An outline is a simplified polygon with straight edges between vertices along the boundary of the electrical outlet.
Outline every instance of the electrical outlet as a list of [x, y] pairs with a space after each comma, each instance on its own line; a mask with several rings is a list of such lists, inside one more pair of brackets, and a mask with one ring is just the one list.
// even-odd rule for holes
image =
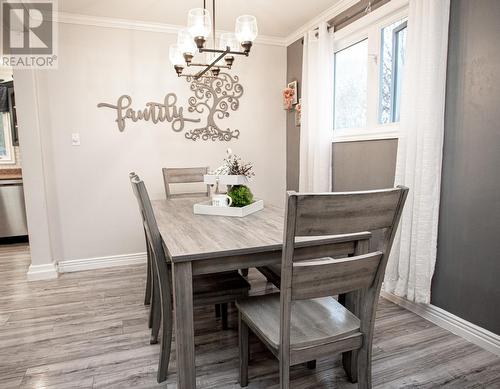
[[80, 134], [78, 133], [73, 133], [72, 136], [72, 145], [75, 146], [80, 146]]

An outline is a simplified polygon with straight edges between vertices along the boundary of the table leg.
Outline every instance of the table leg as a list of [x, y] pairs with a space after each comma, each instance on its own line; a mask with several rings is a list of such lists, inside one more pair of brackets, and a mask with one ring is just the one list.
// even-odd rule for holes
[[192, 266], [191, 262], [172, 263], [173, 275], [174, 306], [175, 324], [175, 332], [177, 363], [177, 380], [179, 389], [191, 389], [196, 387], [195, 353], [194, 342], [194, 334], [193, 313]]

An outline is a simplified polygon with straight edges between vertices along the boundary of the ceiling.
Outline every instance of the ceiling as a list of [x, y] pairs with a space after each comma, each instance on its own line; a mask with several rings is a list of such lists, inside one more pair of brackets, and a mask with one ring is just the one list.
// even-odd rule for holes
[[[257, 17], [259, 30], [259, 34], [284, 38], [315, 17], [322, 12], [339, 2], [338, 0], [221, 0], [216, 0], [216, 26], [218, 30], [234, 30], [234, 23], [237, 16], [244, 14], [251, 14]], [[185, 25], [187, 21], [187, 13], [189, 9], [203, 6], [202, 0], [69, 0], [59, 0], [59, 11], [62, 12], [93, 16], [136, 20], [143, 22], [153, 22], [180, 25]], [[207, 7], [210, 11], [212, 0], [207, 0]]]

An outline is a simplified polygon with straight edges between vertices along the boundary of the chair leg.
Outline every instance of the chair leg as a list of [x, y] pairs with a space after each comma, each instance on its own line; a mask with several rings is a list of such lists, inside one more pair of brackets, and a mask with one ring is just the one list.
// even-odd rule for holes
[[306, 364], [306, 366], [307, 368], [312, 370], [316, 368], [316, 360], [311, 360], [313, 361], [308, 361]]
[[154, 310], [153, 297], [151, 297], [150, 309], [149, 313], [148, 324], [148, 328], [151, 329], [152, 329], [153, 323]]
[[153, 280], [154, 278], [153, 286], [153, 290], [151, 306], [150, 311], [151, 329], [151, 333], [150, 344], [154, 344], [158, 343], [158, 336], [160, 328], [162, 316], [162, 312], [160, 292], [158, 284], [158, 280], [156, 278], [156, 273], [153, 268]]
[[248, 327], [244, 321], [242, 320], [241, 313], [238, 313], [239, 342], [239, 354], [240, 370], [239, 374], [240, 386], [244, 387], [248, 386], [248, 373], [249, 351], [249, 331]]
[[221, 316], [221, 305], [219, 304], [215, 304], [215, 317], [218, 318]]
[[223, 330], [227, 330], [228, 328], [228, 304], [226, 303], [222, 303], [221, 305], [220, 303], [221, 310], [222, 328]]
[[289, 389], [290, 387], [290, 372], [289, 374], [290, 367], [288, 364], [280, 359], [279, 361], [280, 375], [280, 389]]
[[169, 362], [171, 350], [172, 336], [172, 312], [167, 312], [162, 308], [162, 329], [161, 350], [158, 368], [157, 378], [157, 382], [160, 383], [165, 381], [167, 377], [168, 371]]
[[243, 277], [247, 277], [249, 272], [249, 269], [247, 268], [243, 269], [240, 269], [241, 274]]
[[147, 277], [146, 281], [145, 298], [144, 305], [150, 305], [152, 296], [151, 289], [151, 283], [152, 279], [151, 272], [151, 265], [152, 267], [150, 252], [149, 244], [147, 244]]
[[[150, 262], [149, 265], [149, 270], [151, 273], [151, 279], [149, 288], [151, 295], [149, 307], [149, 311], [148, 328], [153, 328], [153, 323], [155, 320], [155, 313], [156, 315], [155, 308], [155, 299], [159, 299], [159, 297], [155, 297], [155, 289], [159, 287], [155, 284], [158, 282], [156, 278], [156, 273], [152, 262]], [[151, 257], [148, 257], [148, 261], [149, 261]]]
[[[154, 312], [154, 301], [155, 275], [154, 271], [152, 268], [151, 264], [148, 264], [148, 276], [150, 276], [149, 287], [150, 294], [149, 299], [149, 306], [150, 306], [148, 322], [148, 328], [152, 328], [153, 324]], [[148, 256], [148, 260], [149, 262], [149, 258]]]
[[367, 342], [363, 346], [358, 352], [357, 358], [358, 360], [357, 368], [358, 382], [358, 389], [371, 389], [372, 386], [371, 381], [371, 359], [372, 350], [371, 341]]
[[[358, 382], [358, 350], [354, 350], [352, 351], [344, 352], [342, 355], [342, 360], [343, 366], [347, 376], [352, 383]], [[344, 301], [343, 305], [355, 315], [358, 317], [360, 316], [361, 302], [361, 291], [354, 291], [343, 295]]]
[[358, 363], [358, 353], [357, 349], [352, 351], [342, 353], [342, 363], [347, 376], [350, 382], [354, 383], [358, 382], [358, 371], [357, 367]]

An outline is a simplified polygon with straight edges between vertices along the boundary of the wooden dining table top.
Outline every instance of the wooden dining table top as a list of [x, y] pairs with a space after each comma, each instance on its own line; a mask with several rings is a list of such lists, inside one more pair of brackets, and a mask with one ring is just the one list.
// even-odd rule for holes
[[252, 252], [281, 250], [283, 243], [284, 209], [270, 205], [266, 205], [263, 210], [244, 217], [232, 217], [194, 214], [193, 205], [201, 199], [187, 198], [175, 198], [162, 200], [153, 200], [152, 205], [157, 224], [166, 249], [172, 262], [195, 261], [193, 260], [237, 255]]

